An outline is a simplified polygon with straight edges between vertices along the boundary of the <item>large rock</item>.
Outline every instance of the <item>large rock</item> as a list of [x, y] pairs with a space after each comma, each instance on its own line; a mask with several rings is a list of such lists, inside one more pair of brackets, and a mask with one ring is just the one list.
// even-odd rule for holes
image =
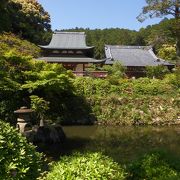
[[37, 127], [32, 129], [34, 130], [26, 132], [24, 134], [27, 138], [29, 141], [37, 143], [56, 143], [63, 142], [66, 138], [65, 134], [61, 126], [45, 126], [41, 127]]

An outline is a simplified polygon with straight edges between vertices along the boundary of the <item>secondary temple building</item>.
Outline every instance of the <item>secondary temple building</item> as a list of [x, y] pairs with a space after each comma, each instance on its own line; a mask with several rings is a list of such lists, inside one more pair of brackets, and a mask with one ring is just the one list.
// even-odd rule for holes
[[52, 38], [48, 46], [40, 46], [42, 50], [43, 57], [38, 58], [39, 60], [43, 60], [49, 63], [59, 63], [63, 65], [66, 69], [69, 69], [73, 71], [78, 75], [83, 75], [85, 68], [89, 64], [100, 64], [104, 63], [105, 60], [97, 60], [93, 58], [94, 52], [94, 47], [87, 46], [86, 43], [86, 36], [84, 32], [67, 32], [55, 31], [52, 36]]
[[105, 63], [107, 65], [111, 65], [115, 62], [120, 62], [123, 66], [127, 67], [127, 68], [126, 72], [127, 76], [132, 77], [132, 76], [137, 77], [145, 76], [146, 73], [145, 68], [147, 66], [155, 66], [162, 65], [166, 66], [171, 70], [174, 66], [174, 64], [168, 62], [157, 57], [154, 53], [151, 46], [129, 46], [109, 45], [105, 45], [105, 54], [107, 59]]

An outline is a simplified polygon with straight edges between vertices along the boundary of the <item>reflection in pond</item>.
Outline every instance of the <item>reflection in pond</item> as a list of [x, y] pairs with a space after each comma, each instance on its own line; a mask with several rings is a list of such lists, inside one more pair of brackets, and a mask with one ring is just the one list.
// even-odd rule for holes
[[45, 153], [52, 157], [54, 159], [58, 159], [60, 155], [70, 154], [75, 151], [100, 151], [109, 156], [113, 158], [116, 162], [126, 163], [130, 162], [136, 159], [144, 154], [153, 150], [164, 150], [175, 154], [180, 157], [180, 127], [114, 127], [92, 126], [68, 126], [63, 128], [67, 137], [67, 141], [60, 145], [52, 145], [47, 148]]

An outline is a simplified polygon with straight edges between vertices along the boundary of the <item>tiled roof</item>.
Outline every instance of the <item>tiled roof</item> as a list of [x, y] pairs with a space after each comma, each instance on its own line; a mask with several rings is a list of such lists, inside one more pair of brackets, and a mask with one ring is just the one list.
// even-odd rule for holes
[[88, 49], [93, 47], [88, 47], [86, 44], [86, 36], [84, 32], [65, 32], [55, 31], [52, 36], [51, 42], [46, 46], [41, 46], [39, 47], [50, 49]]
[[148, 66], [167, 65], [173, 65], [173, 64], [158, 58], [154, 53], [151, 47], [147, 46], [118, 46], [106, 45], [105, 48], [105, 52], [107, 60], [106, 60], [105, 64], [112, 64], [116, 61], [118, 61], [123, 65], [128, 67], [129, 66]]
[[55, 63], [101, 63], [105, 61], [106, 60], [97, 60], [92, 58], [82, 57], [83, 58], [79, 57], [75, 58], [77, 57], [42, 57], [37, 59], [38, 60], [43, 60], [50, 63], [50, 62]]

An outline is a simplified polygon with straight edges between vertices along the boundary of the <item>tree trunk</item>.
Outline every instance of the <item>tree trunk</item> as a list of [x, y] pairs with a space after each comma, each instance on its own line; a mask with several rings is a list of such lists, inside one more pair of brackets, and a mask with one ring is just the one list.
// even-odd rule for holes
[[176, 26], [176, 53], [179, 58], [180, 56], [180, 4], [179, 0], [176, 0], [175, 10], [175, 14]]
[[178, 38], [177, 36], [176, 47], [176, 53], [179, 58], [180, 56], [180, 35]]

